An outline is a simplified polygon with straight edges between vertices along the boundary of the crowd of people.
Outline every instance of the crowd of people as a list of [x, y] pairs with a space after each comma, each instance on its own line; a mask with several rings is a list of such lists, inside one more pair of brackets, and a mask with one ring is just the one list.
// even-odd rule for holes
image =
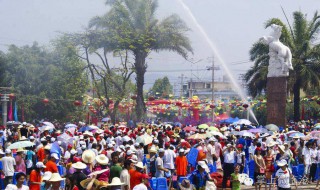
[[132, 190], [160, 189], [160, 185], [167, 189], [200, 190], [222, 188], [240, 189], [245, 175], [254, 182], [245, 185], [255, 185], [256, 190], [263, 185], [277, 186], [279, 190], [286, 190], [291, 188], [294, 167], [300, 165], [304, 166], [303, 178], [307, 179], [307, 183], [315, 183], [318, 178], [316, 174], [320, 160], [320, 152], [318, 140], [316, 136], [315, 121], [310, 122], [292, 123], [284, 128], [276, 130], [270, 130], [253, 126], [222, 124], [211, 128], [184, 125], [179, 123], [140, 123], [133, 127], [127, 127], [125, 123], [115, 124], [105, 123], [98, 127], [91, 128], [80, 122], [76, 124], [63, 125], [55, 124], [55, 128], [48, 128], [44, 122], [34, 125], [27, 123], [9, 125], [0, 129], [0, 159], [1, 179], [2, 189], [15, 190], [40, 190], [45, 189], [56, 190], [60, 189], [75, 190], [115, 189]]

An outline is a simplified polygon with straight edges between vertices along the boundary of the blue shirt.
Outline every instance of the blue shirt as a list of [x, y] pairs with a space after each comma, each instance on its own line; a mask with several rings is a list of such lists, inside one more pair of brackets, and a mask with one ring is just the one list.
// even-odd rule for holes
[[196, 188], [198, 188], [205, 187], [206, 185], [206, 181], [209, 180], [209, 177], [207, 172], [205, 171], [202, 173], [199, 172], [199, 170], [195, 170], [192, 174], [193, 178], [193, 183], [195, 184]]

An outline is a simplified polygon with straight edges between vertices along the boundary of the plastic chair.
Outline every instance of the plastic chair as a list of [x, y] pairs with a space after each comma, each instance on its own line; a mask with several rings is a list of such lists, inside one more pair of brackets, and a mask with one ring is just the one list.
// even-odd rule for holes
[[149, 180], [150, 185], [152, 189], [152, 190], [156, 190], [157, 188], [157, 178], [153, 177]]
[[157, 178], [157, 186], [156, 190], [168, 190], [167, 179], [163, 177], [159, 177], [161, 178]]
[[297, 179], [299, 175], [298, 172], [298, 166], [292, 166], [291, 170], [292, 168], [292, 173]]
[[298, 167], [298, 179], [300, 180], [304, 175], [304, 165], [303, 164], [299, 164]]
[[57, 167], [58, 169], [59, 174], [61, 177], [64, 173], [64, 170], [62, 165], [58, 165]]
[[254, 177], [255, 164], [253, 160], [251, 160], [251, 162], [250, 160], [248, 164], [249, 172], [249, 177], [253, 179]]

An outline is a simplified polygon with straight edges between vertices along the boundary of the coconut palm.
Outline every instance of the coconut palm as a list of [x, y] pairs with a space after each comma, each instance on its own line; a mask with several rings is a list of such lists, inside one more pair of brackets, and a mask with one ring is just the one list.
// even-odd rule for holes
[[[289, 91], [293, 93], [294, 97], [294, 120], [297, 121], [300, 119], [300, 89], [305, 91], [313, 87], [319, 86], [320, 82], [320, 46], [317, 42], [318, 33], [320, 28], [320, 17], [317, 12], [316, 12], [311, 20], [307, 20], [307, 16], [300, 12], [293, 12], [293, 24], [288, 23], [288, 25], [284, 24], [280, 19], [275, 18], [268, 20], [265, 26], [267, 28], [272, 24], [276, 24], [282, 26], [282, 32], [281, 41], [290, 48], [293, 56], [292, 61], [294, 70], [289, 72], [288, 87]], [[267, 70], [269, 58], [268, 53], [268, 47], [261, 42], [256, 42], [250, 50], [250, 59], [254, 62], [254, 66], [246, 72], [244, 78], [248, 85], [247, 87], [249, 92], [252, 96], [256, 96], [266, 89], [267, 74]]]
[[134, 58], [133, 68], [136, 74], [137, 97], [136, 100], [136, 114], [139, 120], [145, 114], [145, 105], [143, 95], [144, 76], [147, 69], [146, 57], [153, 51], [157, 52], [163, 50], [172, 51], [181, 55], [182, 57], [187, 58], [188, 52], [192, 52], [190, 41], [186, 35], [186, 33], [189, 29], [179, 16], [175, 15], [172, 15], [160, 21], [156, 18], [155, 14], [158, 6], [158, 0], [108, 0], [106, 4], [111, 5], [110, 11], [106, 14], [102, 16], [93, 18], [90, 22], [89, 26], [98, 30], [104, 31], [108, 35], [109, 45], [115, 50], [128, 50], [133, 54]]

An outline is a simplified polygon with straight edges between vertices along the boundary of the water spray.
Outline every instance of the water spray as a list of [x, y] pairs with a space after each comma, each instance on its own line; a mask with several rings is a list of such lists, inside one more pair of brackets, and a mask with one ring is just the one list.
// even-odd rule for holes
[[[198, 30], [199, 30], [201, 34], [205, 39], [205, 40], [208, 44], [213, 52], [213, 53], [220, 63], [230, 80], [233, 85], [240, 96], [243, 102], [248, 102], [247, 99], [247, 97], [242, 89], [233, 76], [230, 70], [220, 55], [217, 49], [214, 45], [212, 41], [208, 36], [204, 29], [203, 28], [199, 23], [189, 8], [183, 1], [184, 0], [177, 0], [181, 5], [184, 9], [185, 11], [191, 19], [196, 26]], [[253, 118], [257, 124], [259, 124], [250, 106], [249, 106], [248, 110], [250, 114]]]

